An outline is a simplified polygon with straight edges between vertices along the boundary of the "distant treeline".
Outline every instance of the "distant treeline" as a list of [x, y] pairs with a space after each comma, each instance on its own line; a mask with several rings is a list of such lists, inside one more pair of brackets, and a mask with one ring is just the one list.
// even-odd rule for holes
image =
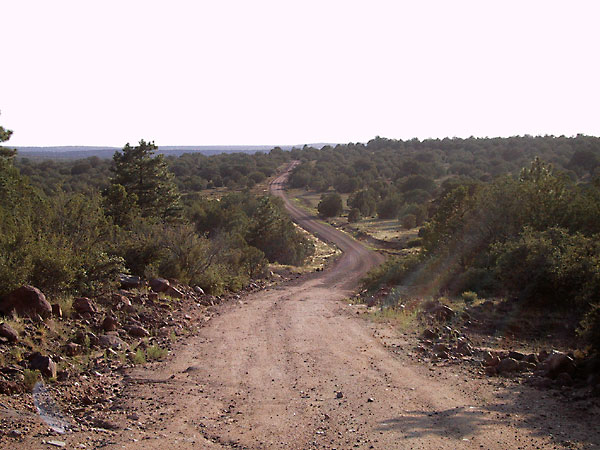
[[[53, 147], [15, 147], [20, 156], [36, 160], [45, 159], [83, 159], [93, 157], [98, 157], [102, 159], [111, 159], [115, 151], [121, 150], [116, 147], [74, 146], [55, 146]], [[267, 152], [273, 148], [273, 146], [259, 145], [255, 146], [243, 145], [233, 145], [229, 146], [160, 146], [155, 153], [167, 156], [180, 156], [186, 153], [200, 153], [207, 156], [215, 155], [223, 153], [246, 153]], [[327, 144], [311, 144], [312, 147], [320, 148]], [[294, 146], [279, 146], [285, 150], [291, 150]]]
[[[380, 201], [389, 194], [402, 194], [407, 203], [421, 204], [431, 198], [435, 186], [430, 181], [461, 177], [487, 182], [500, 175], [517, 172], [537, 157], [563, 170], [573, 179], [589, 177], [599, 166], [600, 138], [579, 135], [575, 137], [528, 137], [410, 140], [406, 141], [376, 138], [365, 144], [326, 145], [320, 149], [310, 145], [286, 151], [278, 147], [269, 151], [251, 154], [235, 153], [210, 156], [194, 153], [165, 157], [179, 188], [185, 192], [197, 192], [207, 188], [223, 186], [241, 188], [260, 181], [262, 175], [269, 176], [282, 160], [299, 159], [303, 162], [292, 175], [291, 185], [324, 192], [331, 187], [341, 193], [352, 193], [367, 189]], [[22, 156], [14, 162], [22, 174], [28, 176], [32, 183], [47, 192], [62, 190], [69, 192], [80, 192], [88, 188], [104, 188], [108, 185], [112, 161], [94, 156], [77, 160], [35, 160]], [[397, 200], [391, 206], [385, 215], [398, 213]]]

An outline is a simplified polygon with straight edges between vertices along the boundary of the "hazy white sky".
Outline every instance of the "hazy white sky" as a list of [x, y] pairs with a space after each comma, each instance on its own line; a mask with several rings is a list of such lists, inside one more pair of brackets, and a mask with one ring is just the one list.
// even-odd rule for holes
[[0, 97], [0, 124], [14, 130], [10, 145], [122, 145], [142, 139], [154, 140], [160, 145], [265, 144], [365, 141], [377, 135], [393, 138], [464, 136], [503, 136], [523, 134], [600, 134], [599, 1], [481, 1], [354, 1], [350, 0], [154, 1], [144, 0], [62, 1], [0, 0]]

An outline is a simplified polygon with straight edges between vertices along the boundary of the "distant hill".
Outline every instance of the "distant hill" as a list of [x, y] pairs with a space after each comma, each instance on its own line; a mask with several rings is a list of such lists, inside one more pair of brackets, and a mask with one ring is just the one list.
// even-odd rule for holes
[[[95, 156], [104, 159], [112, 158], [114, 152], [122, 149], [118, 147], [75, 146], [54, 146], [52, 147], [15, 147], [18, 151], [19, 156], [35, 159], [81, 159]], [[231, 145], [229, 146], [160, 146], [157, 152], [169, 156], [179, 156], [185, 153], [201, 153], [208, 156], [223, 153], [247, 153], [268, 152], [276, 146], [258, 145]], [[294, 146], [292, 145], [281, 145], [280, 148], [284, 150], [290, 150], [295, 147], [300, 149], [303, 145]], [[320, 148], [331, 144], [317, 143], [319, 144], [307, 144], [316, 148]]]

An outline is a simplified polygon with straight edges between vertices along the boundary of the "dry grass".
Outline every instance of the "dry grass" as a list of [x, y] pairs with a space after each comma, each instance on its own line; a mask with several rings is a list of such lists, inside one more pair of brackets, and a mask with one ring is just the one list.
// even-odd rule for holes
[[[350, 229], [354, 232], [363, 233], [371, 237], [382, 241], [395, 242], [400, 241], [405, 243], [418, 237], [418, 227], [408, 230], [404, 229], [398, 219], [390, 219], [382, 220], [375, 217], [367, 217], [349, 225], [346, 218], [350, 208], [347, 207], [347, 200], [350, 194], [341, 194], [344, 209], [340, 217], [329, 219], [330, 222], [336, 226], [343, 226]], [[289, 197], [294, 201], [297, 206], [314, 215], [318, 214], [317, 207], [321, 197], [322, 193], [300, 189], [291, 189], [287, 191]]]
[[410, 230], [403, 229], [399, 221], [395, 219], [391, 219], [383, 220], [371, 217], [372, 218], [365, 218], [353, 224], [353, 228], [374, 238], [385, 241], [402, 240], [408, 240], [416, 238], [418, 234], [418, 228], [414, 228]]
[[295, 225], [297, 230], [315, 245], [315, 254], [302, 266], [295, 266], [276, 264], [269, 264], [269, 270], [270, 270], [276, 273], [283, 271], [288, 271], [300, 274], [302, 273], [313, 272], [317, 269], [322, 269], [330, 262], [342, 253], [338, 248], [319, 239], [296, 224]]
[[164, 358], [167, 354], [167, 350], [156, 345], [152, 345], [146, 349], [146, 356], [147, 360], [151, 361], [160, 360]]
[[[325, 192], [320, 192], [308, 191], [301, 189], [288, 189], [287, 194], [298, 206], [315, 215], [318, 215], [317, 207], [323, 194], [331, 193], [336, 191], [330, 189]], [[347, 215], [349, 210], [347, 206], [347, 200], [350, 194], [341, 194], [343, 208], [342, 216]]]

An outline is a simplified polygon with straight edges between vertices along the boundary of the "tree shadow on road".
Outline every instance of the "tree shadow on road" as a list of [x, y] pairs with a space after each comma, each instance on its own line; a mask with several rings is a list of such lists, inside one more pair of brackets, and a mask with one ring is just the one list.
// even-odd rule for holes
[[597, 426], [600, 410], [598, 402], [575, 402], [555, 391], [541, 391], [520, 386], [510, 386], [496, 393], [496, 398], [486, 404], [477, 406], [463, 406], [439, 410], [406, 410], [402, 415], [380, 422], [377, 431], [402, 433], [407, 439], [435, 436], [465, 440], [501, 427], [508, 426], [525, 431], [525, 435], [542, 439], [571, 448], [574, 442], [582, 444], [587, 448], [597, 448], [600, 444], [600, 431]]

